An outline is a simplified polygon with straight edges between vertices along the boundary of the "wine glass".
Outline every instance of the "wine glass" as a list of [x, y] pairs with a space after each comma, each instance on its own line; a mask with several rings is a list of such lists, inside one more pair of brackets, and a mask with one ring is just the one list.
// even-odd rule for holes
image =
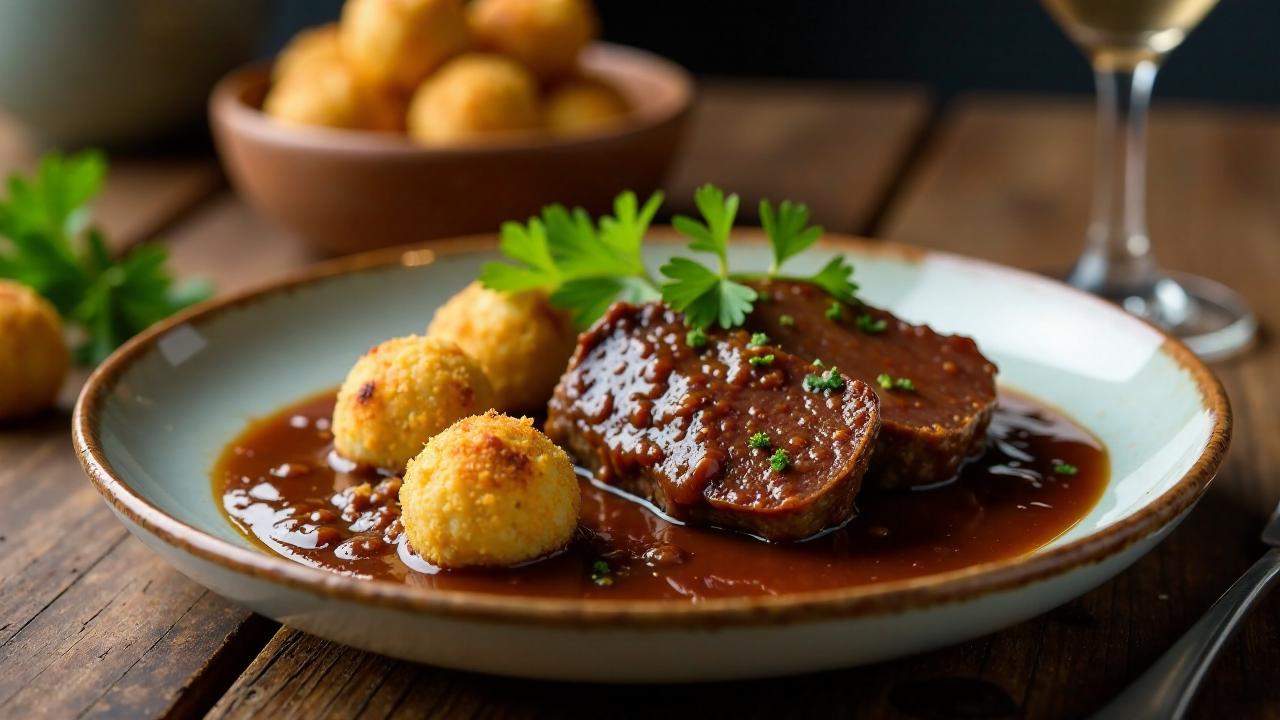
[[1205, 278], [1162, 270], [1154, 259], [1145, 221], [1145, 189], [1146, 119], [1155, 77], [1165, 55], [1179, 45], [1191, 29], [1217, 4], [1217, 0], [1041, 0], [1052, 16], [1088, 55], [1095, 72], [1098, 107], [1098, 120], [1093, 205], [1084, 251], [1067, 279], [1071, 284], [1111, 300], [1136, 315], [1149, 319], [1182, 339], [1196, 353], [1207, 359], [1223, 358], [1248, 346], [1257, 330], [1256, 320], [1244, 299], [1226, 286]]

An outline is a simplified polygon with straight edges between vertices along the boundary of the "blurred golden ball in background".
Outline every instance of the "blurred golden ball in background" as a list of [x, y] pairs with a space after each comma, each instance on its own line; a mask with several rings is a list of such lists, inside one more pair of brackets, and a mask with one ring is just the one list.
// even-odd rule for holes
[[552, 306], [543, 292], [501, 293], [486, 289], [474, 281], [437, 310], [427, 330], [427, 336], [453, 342], [479, 364], [492, 383], [495, 394], [495, 408], [505, 412], [530, 413], [543, 412], [576, 347], [577, 333], [568, 314]]
[[55, 308], [35, 291], [17, 282], [0, 279], [0, 420], [29, 416], [53, 404], [69, 370], [70, 357], [63, 335], [61, 320]]
[[575, 71], [579, 53], [599, 35], [599, 23], [592, 5], [588, 0], [477, 0], [469, 7], [469, 20], [478, 45], [512, 57], [524, 64], [542, 80], [549, 81], [567, 77]]
[[481, 139], [500, 133], [534, 130], [540, 123], [540, 110], [536, 81], [520, 64], [501, 56], [486, 54], [468, 54], [450, 61], [422, 85], [415, 94], [409, 107], [408, 132], [415, 141], [430, 145]]
[[272, 68], [272, 82], [280, 82], [291, 76], [343, 63], [339, 39], [339, 28], [337, 23], [331, 23], [301, 31], [288, 43], [278, 56]]
[[343, 56], [360, 78], [371, 84], [393, 88], [405, 93], [411, 92], [433, 71], [449, 58], [468, 49], [470, 42], [467, 19], [461, 0], [347, 0], [343, 8], [340, 27], [340, 38]]
[[590, 0], [477, 0], [464, 7], [463, 0], [346, 0], [339, 21], [298, 32], [277, 57], [271, 76], [272, 85], [262, 105], [265, 113], [286, 123], [352, 130], [405, 132], [418, 144], [433, 147], [477, 142], [505, 134], [548, 132], [563, 135], [599, 127], [630, 112], [629, 102], [603, 79], [578, 77], [580, 52], [598, 37], [598, 21]]
[[581, 493], [569, 456], [534, 427], [528, 418], [516, 419], [492, 412], [462, 420], [432, 439], [407, 468], [400, 491], [401, 521], [413, 552], [440, 567], [507, 566], [543, 557], [568, 544], [578, 524]]
[[287, 76], [273, 86], [264, 101], [263, 108], [268, 115], [285, 123], [355, 130], [390, 132], [401, 130], [403, 126], [403, 103], [390, 94], [378, 91], [362, 84], [348, 67], [338, 64], [325, 64], [297, 71]]
[[544, 124], [548, 130], [558, 133], [574, 133], [615, 123], [627, 116], [630, 109], [627, 100], [611, 85], [592, 78], [578, 78], [559, 84], [549, 92], [544, 104]]

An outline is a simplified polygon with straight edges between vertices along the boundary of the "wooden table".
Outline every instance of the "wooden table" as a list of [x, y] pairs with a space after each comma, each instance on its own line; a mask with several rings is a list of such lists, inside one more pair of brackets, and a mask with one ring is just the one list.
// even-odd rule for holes
[[[1112, 582], [1044, 616], [951, 649], [865, 668], [767, 682], [654, 688], [580, 686], [501, 679], [410, 664], [337, 646], [252, 615], [185, 579], [125, 533], [84, 478], [70, 446], [66, 408], [31, 422], [0, 431], [0, 717], [306, 717], [620, 715], [923, 717], [1078, 717], [1099, 706], [1157, 657], [1260, 553], [1257, 533], [1280, 493], [1280, 401], [1280, 351], [1265, 338], [1252, 354], [1217, 367], [1235, 405], [1236, 435], [1226, 466], [1201, 506], [1166, 542]], [[1089, 198], [1092, 114], [1086, 98], [964, 97], [939, 114], [926, 94], [913, 89], [717, 83], [707, 87], [685, 157], [669, 183], [672, 198], [687, 198], [692, 187], [709, 179], [746, 194], [805, 199], [828, 228], [947, 249], [1035, 269], [1064, 267], [1079, 249]], [[1280, 321], [1280, 114], [1157, 105], [1152, 128], [1151, 230], [1164, 263], [1226, 280], [1247, 295], [1267, 328]], [[206, 275], [227, 291], [262, 281], [316, 259], [295, 239], [265, 221], [228, 191], [211, 157], [118, 159], [98, 213], [121, 247], [160, 234], [181, 273]], [[1201, 718], [1280, 717], [1280, 599], [1279, 592], [1256, 611], [1222, 656], [1196, 709]], [[26, 166], [33, 156], [12, 131], [0, 130], [0, 170]]]

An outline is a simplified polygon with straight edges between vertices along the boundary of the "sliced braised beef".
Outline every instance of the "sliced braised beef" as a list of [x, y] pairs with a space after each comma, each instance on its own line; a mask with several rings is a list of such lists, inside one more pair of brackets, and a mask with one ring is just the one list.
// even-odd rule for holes
[[585, 334], [550, 404], [546, 428], [550, 437], [573, 453], [599, 480], [652, 501], [670, 515], [691, 522], [745, 531], [772, 540], [798, 540], [843, 523], [855, 514], [854, 499], [866, 471], [881, 420], [876, 393], [864, 383], [836, 374], [824, 374], [808, 361], [742, 331], [709, 331], [704, 345], [692, 348], [683, 318], [659, 303], [641, 306], [617, 304]]
[[982, 452], [988, 426], [996, 404], [995, 366], [980, 353], [972, 338], [939, 334], [925, 326], [910, 325], [886, 311], [868, 306], [836, 303], [823, 290], [804, 283], [776, 281], [758, 283], [755, 288], [768, 299], [757, 302], [746, 327], [766, 334], [783, 349], [807, 359], [820, 359], [825, 365], [874, 387], [880, 398], [882, 425], [868, 481], [887, 487], [927, 486], [953, 478], [965, 459]]

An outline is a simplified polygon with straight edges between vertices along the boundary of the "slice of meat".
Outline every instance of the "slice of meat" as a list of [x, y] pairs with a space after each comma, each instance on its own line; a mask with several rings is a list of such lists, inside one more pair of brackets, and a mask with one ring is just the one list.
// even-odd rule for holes
[[[816, 359], [874, 387], [880, 398], [882, 427], [868, 481], [887, 488], [928, 485], [952, 479], [966, 458], [981, 452], [996, 403], [995, 366], [980, 353], [974, 341], [967, 337], [938, 334], [926, 326], [911, 325], [882, 310], [870, 306], [840, 304], [838, 314], [830, 312], [834, 300], [822, 290], [805, 283], [775, 281], [756, 283], [756, 290], [767, 294], [768, 301], [758, 302], [746, 326], [764, 333], [784, 349], [807, 359]], [[906, 377], [913, 389], [898, 387], [882, 388], [877, 379], [886, 374], [892, 382]]]
[[[670, 515], [690, 522], [744, 531], [771, 540], [798, 540], [843, 523], [855, 514], [854, 499], [868, 464], [880, 423], [877, 396], [866, 384], [836, 376], [831, 389], [812, 388], [805, 376], [820, 372], [806, 361], [773, 347], [754, 347], [746, 331], [711, 331], [705, 348], [690, 348], [683, 317], [660, 304], [637, 306], [617, 303], [580, 341], [576, 352], [549, 405], [547, 435], [566, 448], [601, 481], [652, 501]], [[779, 449], [786, 452], [789, 466], [776, 470], [770, 461]], [[749, 440], [757, 433], [768, 435], [768, 448], [751, 448]], [[772, 361], [751, 360], [772, 355]]]

